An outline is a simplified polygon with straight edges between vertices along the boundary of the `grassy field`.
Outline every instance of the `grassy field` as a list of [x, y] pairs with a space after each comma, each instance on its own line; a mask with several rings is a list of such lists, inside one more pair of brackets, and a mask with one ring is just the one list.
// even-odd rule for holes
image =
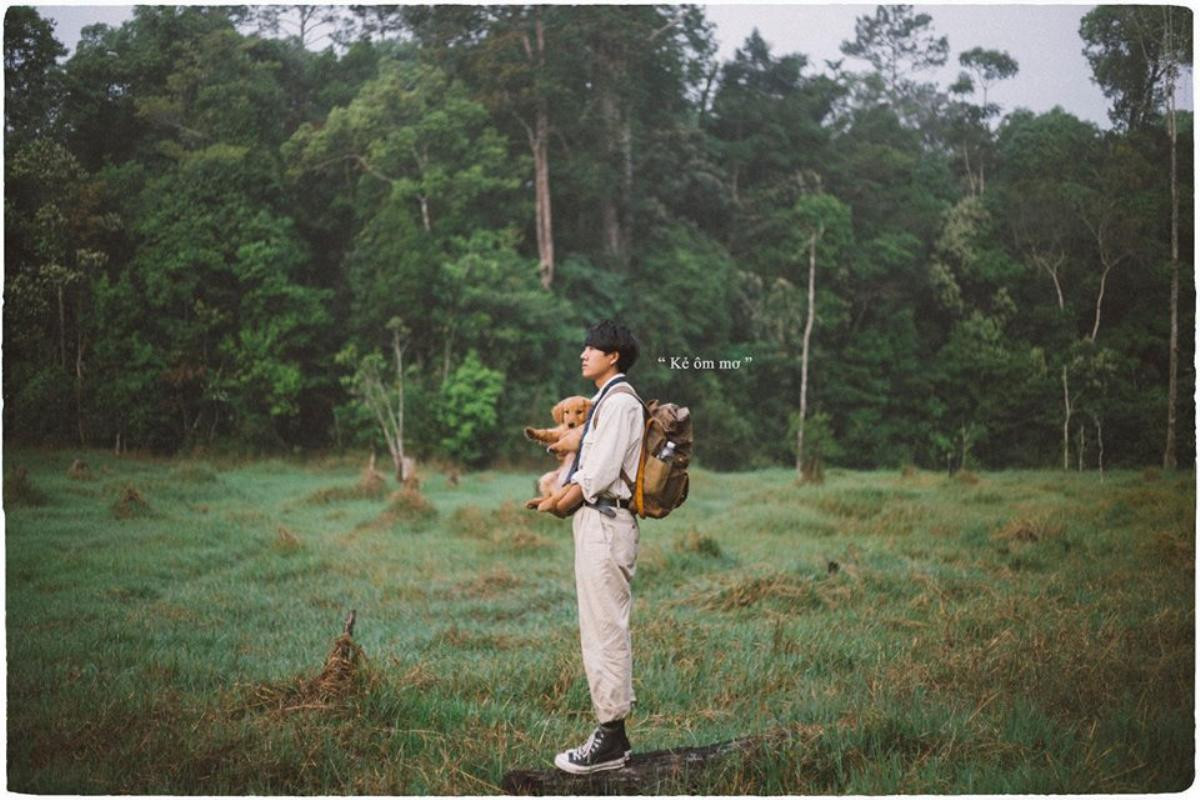
[[[593, 722], [578, 652], [569, 522], [522, 511], [534, 474], [489, 472], [465, 475], [455, 488], [437, 473], [424, 476], [427, 503], [357, 495], [358, 466], [348, 461], [223, 464], [86, 455], [90, 478], [67, 476], [75, 452], [5, 451], [9, 790], [42, 793], [490, 794], [507, 770], [547, 765], [557, 749], [581, 742]], [[925, 472], [830, 472], [824, 486], [796, 486], [790, 470], [725, 475], [698, 470], [688, 504], [664, 521], [643, 521], [634, 617], [636, 711], [629, 728], [636, 749], [650, 750], [783, 730], [787, 738], [649, 790], [670, 794], [1080, 793], [1180, 791], [1194, 779], [1195, 474], [1003, 472], [968, 481]], [[343, 693], [313, 698], [313, 683], [350, 607], [359, 611], [355, 639], [365, 655]]]

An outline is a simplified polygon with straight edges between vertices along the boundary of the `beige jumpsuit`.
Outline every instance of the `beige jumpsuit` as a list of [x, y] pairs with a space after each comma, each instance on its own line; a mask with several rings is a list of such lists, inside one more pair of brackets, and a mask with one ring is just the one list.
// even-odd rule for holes
[[[593, 508], [583, 505], [573, 516], [576, 579], [582, 656], [594, 710], [600, 723], [626, 718], [634, 703], [630, 625], [632, 602], [630, 586], [636, 567], [639, 533], [636, 517], [628, 509], [610, 508], [616, 516], [610, 517]], [[629, 477], [636, 476], [644, 427], [641, 402], [627, 393], [610, 390], [593, 419], [593, 423], [581, 445], [580, 464], [572, 479], [580, 485], [586, 502], [594, 502], [597, 497], [628, 499], [631, 491], [619, 475], [622, 468]]]

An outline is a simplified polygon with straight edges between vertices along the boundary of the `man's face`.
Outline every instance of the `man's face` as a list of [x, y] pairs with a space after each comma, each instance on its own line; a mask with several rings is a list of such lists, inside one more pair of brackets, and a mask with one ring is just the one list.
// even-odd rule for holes
[[591, 346], [585, 346], [580, 355], [582, 377], [589, 380], [594, 380], [602, 375], [615, 365], [619, 359], [619, 353], [615, 351], [607, 353]]

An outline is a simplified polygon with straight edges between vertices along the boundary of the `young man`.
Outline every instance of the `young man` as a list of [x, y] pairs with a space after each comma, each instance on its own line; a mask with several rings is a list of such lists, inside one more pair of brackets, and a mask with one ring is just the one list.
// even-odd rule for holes
[[[567, 482], [572, 488], [559, 509], [571, 509], [581, 502], [573, 517], [575, 564], [582, 656], [598, 726], [582, 746], [559, 753], [554, 762], [561, 769], [579, 775], [624, 766], [632, 750], [623, 725], [634, 703], [630, 625], [632, 602], [630, 584], [635, 571], [639, 537], [637, 520], [627, 506], [632, 494], [626, 479], [636, 478], [644, 429], [643, 406], [624, 376], [637, 359], [639, 349], [635, 338], [623, 325], [606, 320], [589, 328], [581, 356], [582, 376], [597, 386], [577, 459]], [[556, 511], [561, 517], [570, 511]]]

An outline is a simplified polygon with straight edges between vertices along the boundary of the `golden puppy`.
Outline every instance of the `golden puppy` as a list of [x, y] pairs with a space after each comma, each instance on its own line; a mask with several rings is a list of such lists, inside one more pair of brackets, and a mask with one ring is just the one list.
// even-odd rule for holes
[[537, 497], [526, 502], [526, 508], [536, 508], [555, 495], [565, 479], [573, 459], [572, 454], [578, 451], [584, 425], [592, 402], [584, 396], [572, 396], [562, 400], [553, 407], [552, 416], [557, 424], [556, 428], [540, 429], [525, 426], [524, 434], [528, 439], [547, 445], [547, 450], [555, 455], [559, 462], [558, 468], [542, 475], [536, 483]]

